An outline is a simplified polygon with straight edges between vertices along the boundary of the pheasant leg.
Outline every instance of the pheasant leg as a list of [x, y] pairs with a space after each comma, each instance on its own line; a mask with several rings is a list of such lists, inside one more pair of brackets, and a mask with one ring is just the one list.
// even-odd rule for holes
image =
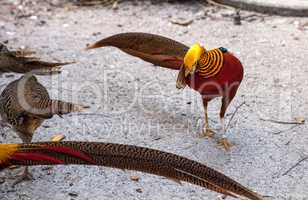
[[[25, 167], [23, 173], [20, 175], [18, 175], [16, 180], [13, 184], [13, 186], [14, 186], [24, 181], [28, 181], [33, 180], [33, 176], [32, 175], [29, 171], [29, 168], [27, 167]], [[21, 139], [22, 139], [23, 143], [30, 143], [32, 140], [33, 133], [32, 135], [32, 133], [28, 133], [19, 131], [17, 131], [18, 134]]]
[[202, 134], [201, 133], [201, 137], [210, 138], [212, 138], [213, 137], [215, 133], [209, 126], [208, 118], [208, 114], [207, 109], [208, 101], [204, 100], [203, 99], [203, 103], [205, 115], [205, 123]]
[[33, 177], [31, 173], [29, 172], [28, 167], [25, 167], [23, 173], [17, 177], [17, 180], [13, 183], [13, 187], [14, 186], [24, 181], [28, 181], [33, 180]]
[[231, 151], [230, 150], [233, 145], [233, 144], [229, 142], [226, 136], [226, 130], [224, 122], [224, 117], [223, 117], [221, 118], [220, 119], [220, 120], [222, 128], [223, 135], [221, 139], [218, 141], [218, 145], [222, 147], [227, 151]]

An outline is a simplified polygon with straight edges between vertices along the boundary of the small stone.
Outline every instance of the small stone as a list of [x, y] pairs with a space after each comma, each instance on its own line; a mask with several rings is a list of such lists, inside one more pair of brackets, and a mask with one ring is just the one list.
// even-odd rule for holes
[[137, 188], [136, 191], [136, 192], [141, 193], [143, 192], [141, 188]]
[[46, 24], [47, 22], [44, 20], [40, 20], [37, 24], [37, 25], [42, 26]]
[[6, 183], [5, 182], [5, 178], [1, 177], [0, 180], [0, 184]]
[[16, 34], [16, 32], [11, 32], [9, 31], [5, 33], [8, 34], [6, 35], [12, 36]]
[[37, 20], [39, 18], [36, 16], [31, 16], [30, 19], [33, 20]]
[[73, 197], [78, 197], [78, 193], [74, 192], [71, 192], [67, 194], [70, 196]]
[[92, 35], [95, 36], [100, 35], [102, 33], [100, 32], [93, 32]]

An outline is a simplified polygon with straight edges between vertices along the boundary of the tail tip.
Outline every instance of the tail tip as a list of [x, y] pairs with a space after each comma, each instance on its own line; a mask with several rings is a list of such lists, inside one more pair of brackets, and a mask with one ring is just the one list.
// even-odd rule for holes
[[70, 62], [57, 63], [59, 64], [55, 67], [60, 67], [66, 65], [75, 64], [78, 62], [76, 61], [72, 61]]
[[89, 50], [102, 47], [105, 45], [100, 42], [97, 42], [93, 44], [87, 44], [87, 47], [83, 50], [87, 50], [85, 51]]
[[83, 112], [88, 109], [90, 108], [90, 106], [82, 105], [75, 105], [74, 108], [73, 112]]
[[95, 44], [89, 45], [91, 44], [87, 44], [87, 47], [83, 50], [87, 51], [98, 47], [95, 46]]

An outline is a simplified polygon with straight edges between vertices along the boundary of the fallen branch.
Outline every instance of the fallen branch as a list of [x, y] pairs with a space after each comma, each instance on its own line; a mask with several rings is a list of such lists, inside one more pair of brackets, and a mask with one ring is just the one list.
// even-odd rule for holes
[[171, 23], [174, 24], [182, 26], [187, 26], [193, 23], [193, 22], [192, 18], [191, 20], [185, 21], [178, 21], [170, 20]]
[[77, 113], [74, 115], [83, 116], [94, 116], [107, 117], [111, 115], [100, 113]]
[[273, 123], [284, 124], [293, 124], [300, 125], [305, 123], [305, 120], [304, 119], [300, 120], [298, 120], [291, 122], [277, 120], [269, 119], [260, 118], [260, 120], [264, 121], [268, 121]]
[[271, 133], [277, 135], [282, 133], [285, 132], [289, 131], [299, 126], [301, 124], [297, 124], [287, 129], [278, 131], [276, 132]]
[[211, 5], [217, 6], [220, 7], [229, 9], [233, 9], [233, 10], [237, 8], [234, 8], [234, 7], [219, 3], [214, 0], [207, 0], [207, 2]]

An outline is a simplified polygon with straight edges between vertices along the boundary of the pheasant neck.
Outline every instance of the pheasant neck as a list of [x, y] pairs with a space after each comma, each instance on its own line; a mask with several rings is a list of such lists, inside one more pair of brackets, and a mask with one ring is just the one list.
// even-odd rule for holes
[[199, 62], [199, 68], [198, 72], [200, 76], [204, 78], [208, 78], [216, 75], [221, 69], [223, 65], [223, 51], [219, 48], [220, 49], [215, 49], [208, 51], [205, 52], [202, 56]]

